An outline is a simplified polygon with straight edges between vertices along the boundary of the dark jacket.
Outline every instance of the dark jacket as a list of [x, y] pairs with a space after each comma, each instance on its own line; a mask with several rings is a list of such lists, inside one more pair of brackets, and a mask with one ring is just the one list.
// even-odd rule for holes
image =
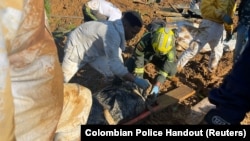
[[250, 23], [250, 14], [249, 16], [250, 10], [250, 0], [241, 0], [240, 4], [239, 5], [238, 15], [239, 19], [239, 23], [243, 24], [244, 25], [248, 25], [249, 27]]
[[143, 68], [145, 64], [151, 62], [155, 65], [156, 65], [159, 70], [159, 74], [157, 77], [157, 82], [163, 83], [166, 79], [166, 75], [162, 75], [162, 73], [165, 74], [167, 74], [167, 77], [175, 75], [176, 71], [176, 53], [175, 40], [173, 43], [173, 47], [167, 54], [163, 55], [157, 55], [154, 50], [151, 44], [151, 33], [149, 32], [147, 33], [145, 33], [143, 37], [141, 39], [137, 44], [133, 55], [135, 60], [135, 68]]
[[213, 112], [208, 112], [207, 117], [207, 121], [210, 122], [212, 121], [210, 113], [215, 113], [231, 124], [240, 124], [240, 123], [244, 118], [246, 114], [246, 113], [250, 111], [250, 57], [249, 59], [250, 51], [250, 45], [249, 41], [246, 48], [244, 51], [237, 62], [234, 65], [231, 72], [225, 78], [222, 84], [219, 88], [215, 88], [209, 93], [209, 97], [210, 102], [216, 105], [216, 109], [213, 110]]

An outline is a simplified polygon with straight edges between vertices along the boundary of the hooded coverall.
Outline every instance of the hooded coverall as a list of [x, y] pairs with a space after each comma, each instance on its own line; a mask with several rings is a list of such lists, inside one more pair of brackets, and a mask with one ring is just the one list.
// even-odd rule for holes
[[86, 21], [99, 20], [105, 20], [114, 21], [122, 18], [122, 13], [119, 8], [118, 8], [110, 2], [109, 2], [105, 0], [91, 0], [89, 1], [83, 5], [82, 12], [83, 10], [84, 19], [85, 23]]
[[223, 21], [223, 16], [227, 14], [227, 15], [232, 16], [234, 12], [235, 2], [235, 0], [202, 0], [201, 3], [201, 15], [203, 19], [201, 24], [199, 26], [199, 30], [192, 41], [191, 41], [188, 49], [184, 52], [183, 52], [178, 60], [177, 65], [178, 69], [180, 69], [184, 67], [190, 59], [194, 57], [205, 45], [207, 43], [209, 44], [211, 48], [211, 52], [209, 60], [208, 69], [212, 73], [216, 68], [223, 53], [223, 46], [222, 44], [223, 40], [223, 36], [222, 38], [224, 28], [223, 27], [224, 22]]
[[125, 41], [126, 43], [123, 25], [121, 20], [116, 21], [91, 21], [84, 23], [72, 31], [69, 36], [65, 48], [65, 55], [63, 60], [62, 67], [64, 75], [64, 81], [69, 82], [76, 72], [86, 64], [90, 64], [94, 68], [102, 74], [108, 79], [117, 76], [121, 78], [129, 72], [123, 63], [122, 52], [125, 48]]

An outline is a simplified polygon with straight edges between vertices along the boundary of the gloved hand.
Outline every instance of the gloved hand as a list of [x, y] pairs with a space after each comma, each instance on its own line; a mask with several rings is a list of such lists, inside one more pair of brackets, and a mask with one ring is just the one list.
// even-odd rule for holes
[[228, 15], [227, 14], [223, 16], [222, 20], [226, 23], [230, 25], [234, 23], [233, 22], [232, 18]]
[[146, 80], [138, 77], [136, 77], [134, 81], [136, 84], [137, 85], [144, 90], [145, 90], [150, 86], [149, 81]]
[[158, 95], [159, 91], [159, 86], [155, 85], [151, 91], [150, 94]]

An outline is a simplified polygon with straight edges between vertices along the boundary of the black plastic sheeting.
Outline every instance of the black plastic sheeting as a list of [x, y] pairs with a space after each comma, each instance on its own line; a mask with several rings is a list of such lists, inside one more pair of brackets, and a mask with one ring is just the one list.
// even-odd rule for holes
[[138, 89], [136, 87], [133, 83], [127, 82], [123, 82], [122, 84], [116, 85], [112, 85], [105, 88], [98, 92], [93, 94], [93, 103], [91, 111], [88, 120], [87, 124], [92, 125], [98, 124], [99, 125], [107, 125], [109, 124], [105, 118], [104, 115], [104, 109], [108, 109], [110, 113], [116, 123], [118, 124], [125, 121], [132, 119], [137, 116], [144, 111], [145, 111], [146, 107], [146, 103], [144, 97], [133, 91]]

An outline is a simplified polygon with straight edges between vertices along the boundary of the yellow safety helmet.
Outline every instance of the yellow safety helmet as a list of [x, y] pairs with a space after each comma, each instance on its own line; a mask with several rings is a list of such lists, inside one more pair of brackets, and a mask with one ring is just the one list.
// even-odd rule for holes
[[153, 48], [156, 53], [163, 55], [167, 54], [173, 47], [174, 37], [174, 32], [170, 29], [165, 27], [161, 27], [159, 28], [153, 33], [152, 34], [152, 42], [151, 40], [152, 46]]

